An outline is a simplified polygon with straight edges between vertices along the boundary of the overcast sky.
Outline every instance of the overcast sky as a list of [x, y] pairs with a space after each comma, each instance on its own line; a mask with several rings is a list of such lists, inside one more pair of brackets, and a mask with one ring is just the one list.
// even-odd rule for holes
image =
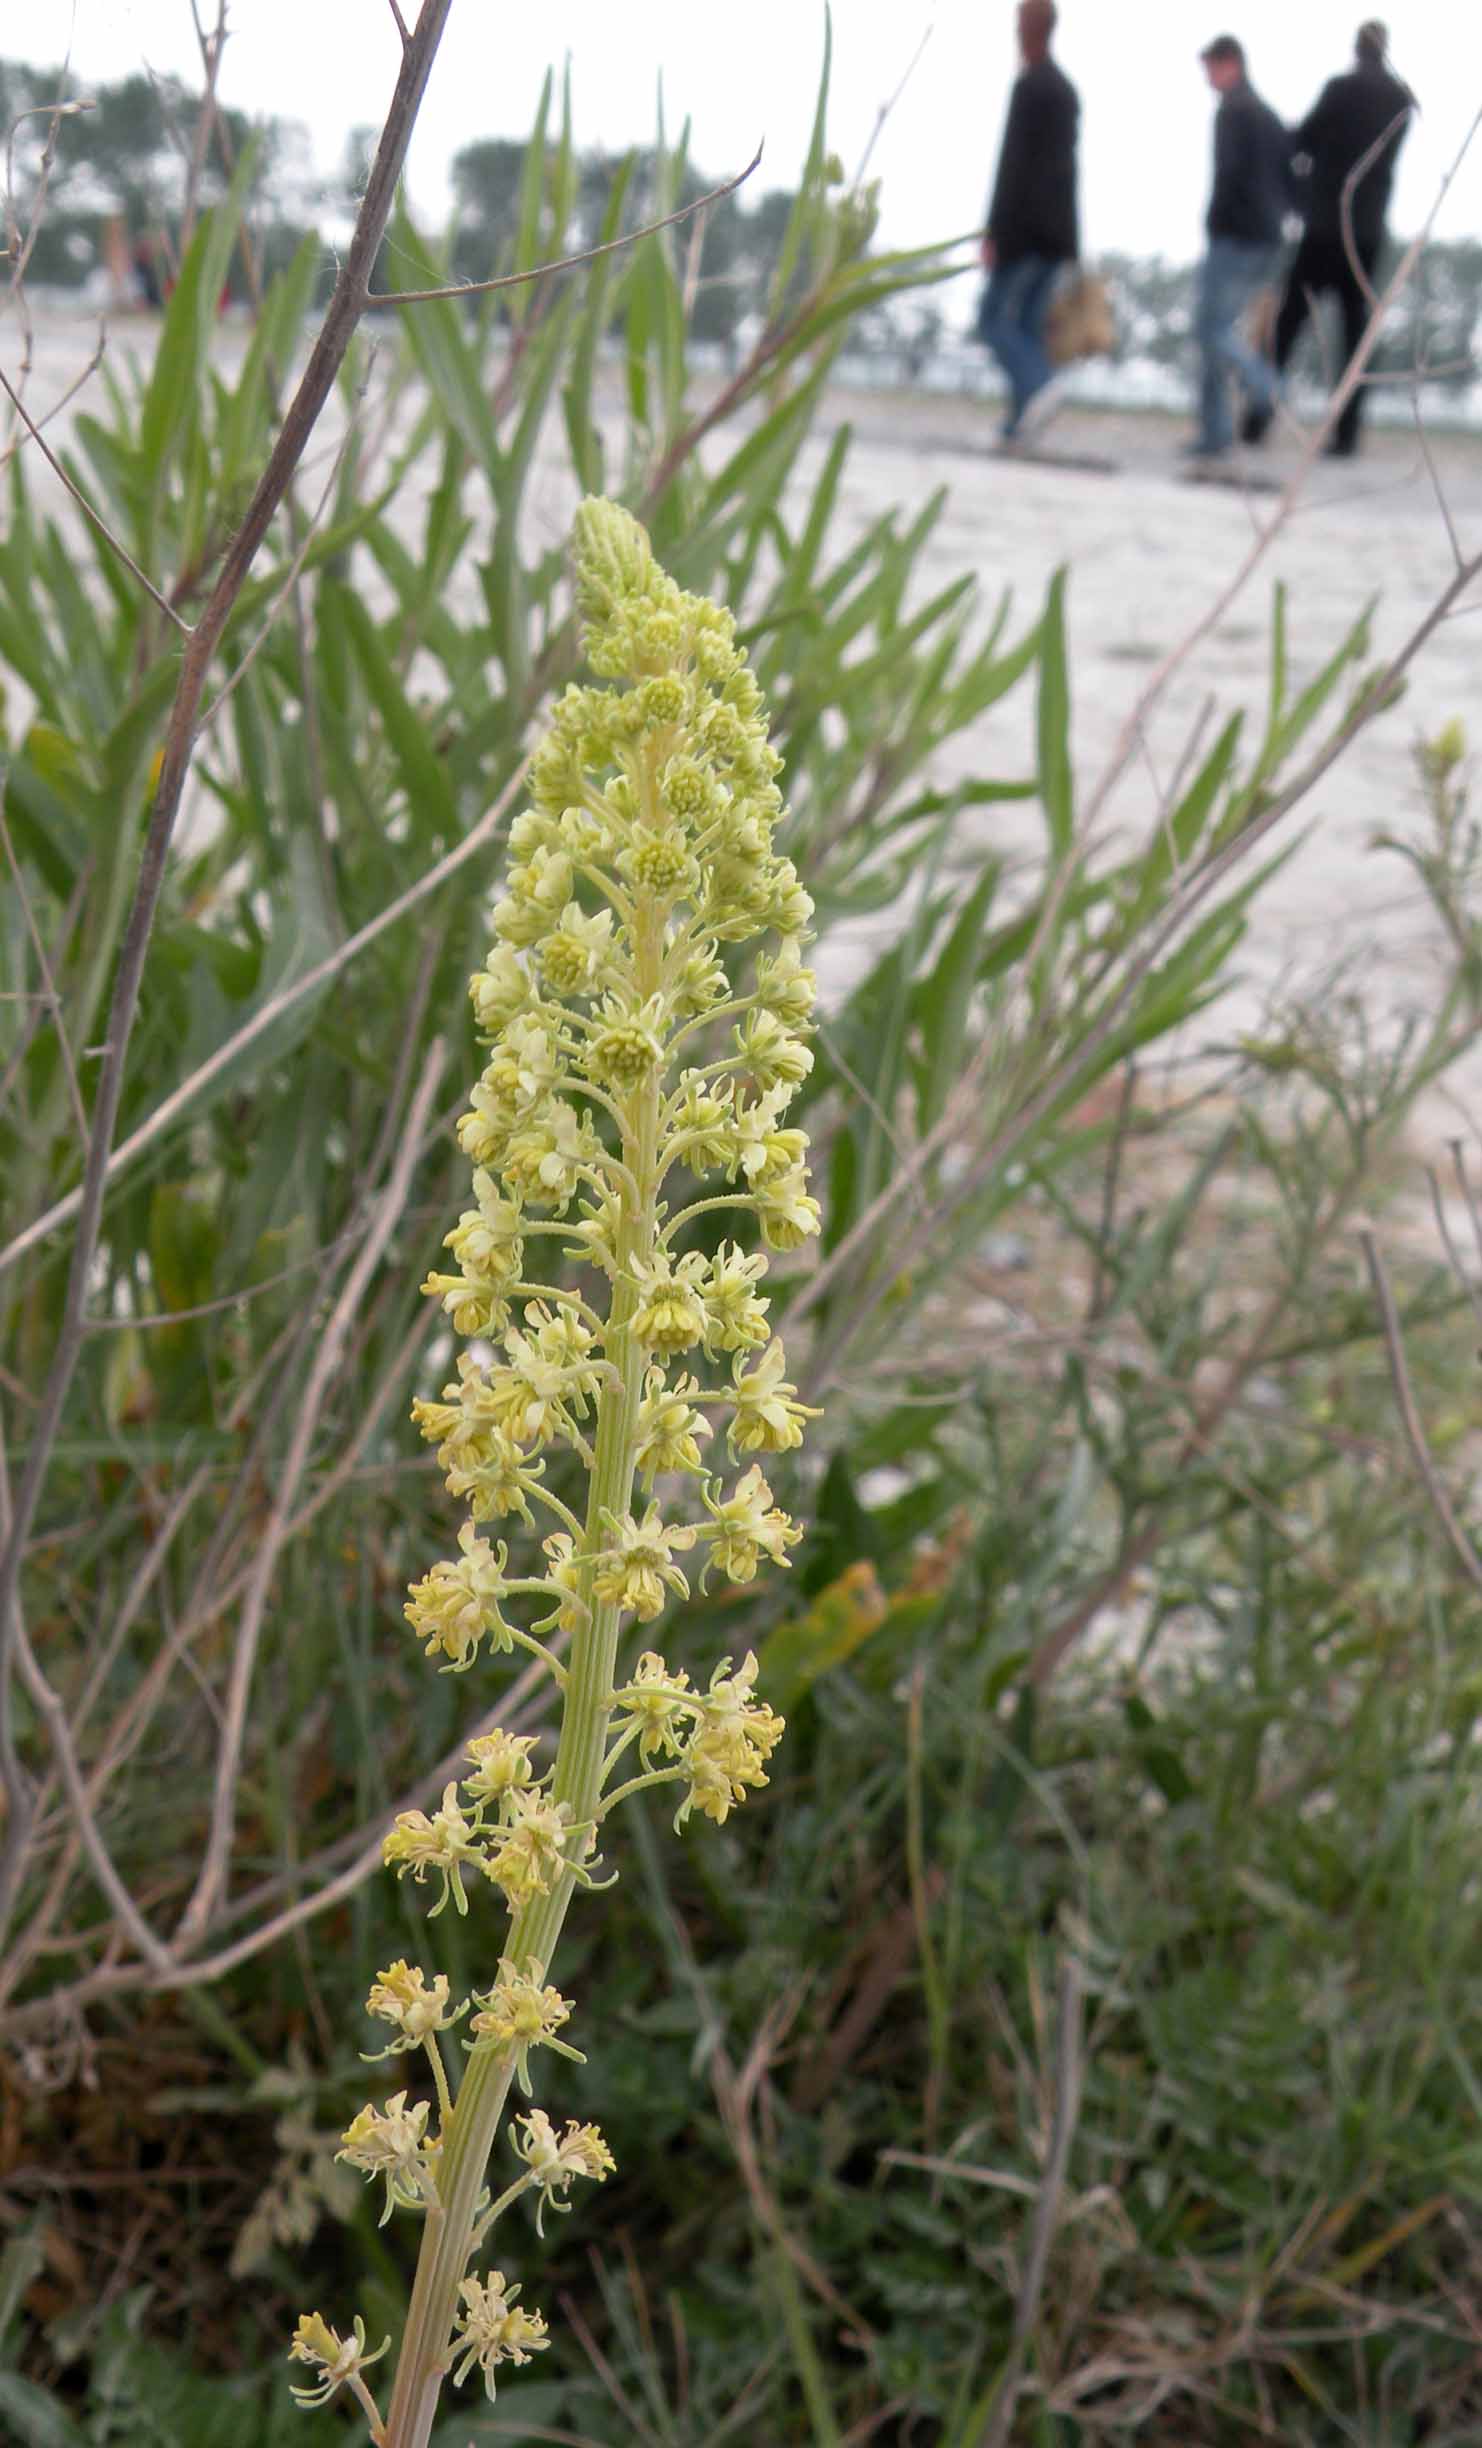
[[[760, 138], [767, 144], [760, 183], [792, 184], [806, 146], [824, 30], [822, 0], [455, 0], [409, 161], [413, 204], [430, 219], [447, 209], [447, 161], [472, 138], [527, 133], [546, 66], [571, 55], [577, 140], [615, 150], [651, 135], [660, 77], [671, 127], [690, 115], [695, 161], [717, 177], [741, 165]], [[1195, 54], [1214, 33], [1231, 30], [1245, 42], [1255, 84], [1285, 117], [1300, 118], [1327, 77], [1349, 63], [1355, 26], [1368, 11], [1355, 0], [1231, 0], [1206, 12], [1202, 0], [1062, 0], [1058, 55], [1082, 93], [1083, 227], [1087, 246], [1189, 258], [1199, 250], [1212, 103]], [[1015, 61], [1013, 0], [834, 0], [833, 142], [851, 172], [924, 34], [925, 47], [875, 149], [871, 169], [883, 177], [883, 239], [906, 246], [978, 226]], [[231, 0], [223, 92], [239, 108], [304, 120], [322, 167], [335, 165], [350, 125], [380, 119], [395, 73], [399, 45], [386, 0]], [[1408, 233], [1426, 213], [1482, 99], [1482, 13], [1475, 0], [1397, 0], [1390, 13], [1394, 59], [1424, 106], [1401, 159], [1394, 222]], [[114, 79], [142, 65], [193, 77], [198, 65], [188, 0], [35, 0], [9, 17], [2, 48], [48, 62], [69, 50], [81, 78]], [[1482, 236], [1482, 141], [1441, 206], [1439, 234]], [[214, 21], [215, 0], [199, 0], [203, 20]]]

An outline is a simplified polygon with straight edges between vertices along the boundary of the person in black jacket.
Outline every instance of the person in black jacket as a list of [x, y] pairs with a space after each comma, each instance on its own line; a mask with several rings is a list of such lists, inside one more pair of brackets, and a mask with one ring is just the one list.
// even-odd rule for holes
[[[1275, 331], [1275, 362], [1279, 372], [1286, 368], [1315, 300], [1326, 292], [1335, 293], [1342, 313], [1345, 363], [1352, 358], [1366, 327], [1377, 266], [1385, 241], [1387, 211], [1397, 158], [1416, 104], [1412, 92], [1389, 70], [1387, 28], [1371, 19], [1358, 29], [1354, 69], [1329, 81], [1312, 110], [1291, 137], [1305, 232], [1286, 279]], [[1358, 449], [1364, 387], [1360, 382], [1344, 406], [1327, 449], [1331, 456], [1348, 457]], [[1266, 427], [1255, 414], [1248, 418], [1246, 439], [1259, 440]], [[1348, 180], [1362, 166], [1345, 207]]]
[[1233, 36], [1221, 35], [1201, 53], [1209, 84], [1221, 96], [1215, 120], [1213, 185], [1206, 220], [1208, 244], [1200, 273], [1194, 330], [1201, 360], [1199, 433], [1187, 448], [1195, 459], [1220, 459], [1233, 444], [1232, 380], [1243, 388], [1252, 414], [1272, 415], [1278, 394], [1278, 379], [1273, 364], [1250, 344], [1242, 325], [1255, 296], [1276, 282], [1283, 226], [1290, 204], [1290, 140], [1282, 122], [1249, 83], [1243, 46]]
[[997, 358], [1010, 384], [1010, 411], [1001, 432], [1005, 442], [1023, 441], [1046, 422], [1059, 394], [1042, 335], [1051, 294], [1060, 267], [1076, 260], [1079, 250], [1076, 189], [1079, 100], [1074, 87], [1049, 54], [1057, 13], [1052, 0], [1023, 0], [1018, 10], [1018, 39], [1023, 66], [1013, 86], [982, 246], [982, 259], [989, 276], [979, 309], [977, 333]]

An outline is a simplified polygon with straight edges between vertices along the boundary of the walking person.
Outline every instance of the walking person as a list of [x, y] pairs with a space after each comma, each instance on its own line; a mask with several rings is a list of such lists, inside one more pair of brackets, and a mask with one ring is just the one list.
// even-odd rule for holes
[[[1358, 28], [1353, 69], [1330, 80], [1291, 140], [1305, 230], [1286, 279], [1275, 330], [1274, 351], [1278, 373], [1284, 372], [1317, 298], [1335, 294], [1342, 315], [1344, 364], [1350, 362], [1366, 329], [1377, 268], [1385, 242], [1387, 214], [1396, 163], [1416, 102], [1413, 93], [1389, 68], [1387, 28], [1373, 19]], [[1329, 456], [1350, 457], [1358, 450], [1365, 385], [1359, 383], [1344, 406], [1326, 448]], [[1251, 412], [1245, 439], [1260, 440], [1269, 421]], [[1347, 182], [1362, 167], [1349, 195]]]
[[1080, 104], [1075, 88], [1050, 54], [1058, 14], [1052, 0], [1022, 0], [1016, 15], [1021, 68], [1012, 89], [982, 246], [982, 260], [989, 277], [979, 310], [977, 333], [1000, 363], [1010, 386], [1010, 409], [1000, 434], [1006, 443], [1025, 442], [1045, 427], [1062, 391], [1045, 347], [1045, 321], [1058, 273], [1078, 257], [1077, 150]]
[[1290, 138], [1281, 120], [1250, 84], [1243, 45], [1229, 34], [1216, 37], [1201, 54], [1209, 85], [1220, 97], [1215, 117], [1213, 182], [1206, 219], [1207, 247], [1199, 275], [1194, 335], [1200, 352], [1199, 432], [1186, 451], [1195, 461], [1219, 461], [1233, 444], [1232, 382], [1242, 387], [1251, 417], [1271, 418], [1280, 391], [1275, 368], [1247, 338], [1243, 321], [1258, 293], [1276, 284], [1284, 222], [1290, 208]]

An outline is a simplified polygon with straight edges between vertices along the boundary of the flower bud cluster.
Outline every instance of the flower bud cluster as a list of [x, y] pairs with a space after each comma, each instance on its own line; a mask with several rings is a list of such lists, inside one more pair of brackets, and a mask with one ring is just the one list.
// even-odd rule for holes
[[[396, 2399], [478, 2368], [492, 2399], [497, 2371], [546, 2347], [546, 2325], [497, 2269], [453, 2281], [518, 2194], [562, 2210], [575, 2180], [603, 2181], [614, 2164], [599, 2130], [529, 2109], [509, 2131], [523, 2174], [451, 2234], [451, 2204], [471, 2200], [466, 2159], [476, 2133], [481, 2174], [510, 2079], [528, 2096], [531, 2049], [579, 2056], [560, 2036], [572, 2008], [544, 1975], [573, 1885], [589, 1885], [598, 1824], [623, 1797], [611, 1770], [632, 1745], [640, 1783], [674, 1781], [680, 1812], [720, 1823], [766, 1776], [783, 1723], [755, 1694], [756, 1656], [721, 1663], [703, 1691], [650, 1651], [629, 1671], [617, 1663], [621, 1638], [691, 1590], [684, 1558], [734, 1584], [787, 1559], [801, 1532], [780, 1508], [756, 1457], [791, 1453], [813, 1414], [790, 1381], [764, 1289], [770, 1253], [798, 1251], [820, 1228], [806, 1173], [807, 1138], [787, 1117], [811, 1070], [810, 896], [773, 837], [785, 812], [760, 694], [728, 612], [683, 590], [657, 566], [643, 528], [611, 502], [587, 500], [574, 522], [576, 588], [592, 685], [568, 686], [532, 759], [486, 961], [469, 986], [484, 1061], [456, 1130], [472, 1169], [471, 1195], [424, 1286], [455, 1332], [477, 1344], [413, 1413], [464, 1513], [455, 1553], [411, 1586], [404, 1614], [424, 1652], [452, 1674], [518, 1646], [535, 1654], [561, 1683], [567, 1711], [554, 1767], [537, 1774], [533, 1738], [494, 1730], [473, 1738], [437, 1809], [402, 1811], [382, 1843], [386, 1864], [466, 1914], [469, 1876], [498, 1890], [512, 1925], [493, 1985], [465, 2005], [400, 1959], [376, 1977], [367, 2005], [392, 2033], [383, 2055], [427, 2051], [444, 2125], [402, 2091], [351, 2121], [338, 2156], [384, 2186], [386, 2209], [440, 2205], [436, 2323], [424, 2323]], [[322, 2375], [303, 2401], [320, 2403], [347, 2382], [382, 2428], [359, 2375], [365, 2332], [345, 2342], [314, 2313], [301, 2320], [292, 2351]], [[453, 2107], [440, 2036], [467, 2012], [471, 2104]], [[521, 1575], [484, 1524], [540, 1525], [543, 1569]], [[574, 1456], [589, 1484], [580, 1512], [566, 1502], [559, 1456]]]
[[[411, 1590], [405, 1612], [418, 1640], [452, 1672], [553, 1628], [574, 1638], [600, 1609], [646, 1625], [691, 1588], [683, 1557], [736, 1583], [786, 1559], [798, 1531], [775, 1505], [758, 1457], [793, 1451], [809, 1420], [768, 1319], [767, 1252], [797, 1250], [820, 1226], [806, 1176], [807, 1138], [786, 1117], [811, 1068], [812, 978], [803, 957], [812, 904], [773, 835], [785, 812], [760, 697], [728, 611], [685, 592], [656, 565], [644, 530], [611, 503], [588, 500], [577, 514], [574, 563], [587, 658], [598, 684], [567, 687], [530, 768], [530, 804], [515, 822], [489, 957], [470, 985], [486, 1060], [457, 1131], [473, 1165], [472, 1202], [446, 1239], [452, 1265], [426, 1282], [457, 1330], [496, 1348], [462, 1355], [440, 1398], [419, 1400], [413, 1413], [466, 1513], [456, 1559], [436, 1564]], [[564, 1857], [551, 1803], [515, 1791], [499, 1799], [502, 1843], [469, 1818], [467, 1784], [434, 1815], [405, 1814], [388, 1840], [388, 1859], [420, 1879], [436, 1869], [461, 1910], [464, 1871], [477, 1866], [517, 1905]], [[585, 1531], [546, 1526], [544, 1575], [518, 1582], [482, 1524], [563, 1510], [543, 1483], [550, 1449], [566, 1447], [592, 1468], [604, 1405], [634, 1383], [620, 1484], [642, 1483], [643, 1503], [595, 1500]], [[550, 1284], [528, 1254], [556, 1242], [598, 1279], [591, 1298]], [[753, 1218], [753, 1235], [686, 1247], [685, 1226], [710, 1209]], [[509, 1607], [517, 1591], [545, 1602], [527, 1634]], [[740, 1479], [717, 1475], [713, 1453], [721, 1426]], [[661, 1491], [693, 1482], [689, 1503]]]
[[460, 1915], [468, 1910], [464, 1873], [472, 1870], [500, 1888], [511, 1911], [550, 1889], [567, 1865], [579, 1868], [567, 1845], [574, 1830], [569, 1805], [551, 1800], [547, 1777], [535, 1777], [529, 1756], [535, 1737], [512, 1737], [498, 1729], [470, 1741], [465, 1756], [474, 1762], [472, 1774], [446, 1784], [440, 1808], [430, 1815], [418, 1809], [399, 1814], [381, 1846], [385, 1864], [420, 1884], [433, 1874], [441, 1880], [441, 1894], [429, 1917], [434, 1919], [451, 1900]]
[[744, 1800], [747, 1792], [768, 1782], [764, 1766], [784, 1730], [783, 1721], [765, 1704], [753, 1698], [758, 1659], [750, 1651], [734, 1674], [729, 1657], [720, 1661], [704, 1694], [695, 1691], [685, 1670], [671, 1670], [661, 1656], [649, 1651], [641, 1657], [631, 1682], [615, 1695], [617, 1713], [627, 1720], [628, 1732], [619, 1742], [635, 1737], [640, 1761], [673, 1760], [671, 1774], [684, 1782], [686, 1790], [674, 1823], [681, 1827], [694, 1810], [722, 1825], [732, 1806]]

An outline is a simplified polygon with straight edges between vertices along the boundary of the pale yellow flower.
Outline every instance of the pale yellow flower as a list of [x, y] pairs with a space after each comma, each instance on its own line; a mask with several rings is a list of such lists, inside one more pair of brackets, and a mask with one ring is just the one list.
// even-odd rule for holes
[[521, 2288], [507, 2285], [501, 2270], [492, 2270], [487, 2281], [471, 2276], [460, 2281], [459, 2292], [462, 2304], [452, 2338], [452, 2354], [456, 2358], [453, 2371], [454, 2382], [461, 2384], [475, 2364], [483, 2371], [487, 2396], [492, 2403], [496, 2395], [496, 2370], [501, 2363], [524, 2364], [550, 2344], [546, 2322], [539, 2313], [528, 2313], [515, 2303]]
[[380, 2177], [385, 2183], [385, 2206], [380, 2223], [384, 2226], [396, 2206], [424, 2208], [436, 2200], [435, 2157], [437, 2144], [425, 2135], [431, 2105], [424, 2100], [408, 2110], [405, 2090], [388, 2099], [384, 2111], [367, 2104], [354, 2118], [344, 2134], [336, 2157], [369, 2176]]
[[563, 2197], [578, 2177], [601, 2183], [616, 2165], [600, 2130], [593, 2124], [568, 2123], [561, 2137], [543, 2111], [534, 2108], [510, 2127], [510, 2137], [517, 2154], [527, 2162], [539, 2194], [536, 2216], [537, 2233], [543, 2234], [543, 2215], [547, 2206], [563, 2212], [571, 2207]]
[[511, 2050], [521, 2088], [529, 2095], [528, 2054], [532, 2047], [546, 2046], [581, 2063], [580, 2053], [557, 2037], [573, 2011], [572, 2004], [553, 1987], [543, 1985], [538, 1966], [522, 1973], [508, 1957], [501, 1957], [496, 1980], [489, 1992], [475, 1995], [476, 2013], [469, 2028], [475, 2038], [469, 2045], [484, 2043]]
[[469, 1740], [464, 1755], [474, 1763], [474, 1773], [461, 1781], [464, 1793], [475, 1802], [498, 1801], [510, 1791], [530, 1785], [533, 1773], [530, 1755], [539, 1740], [536, 1736], [516, 1737], [498, 1728]]
[[304, 2362], [321, 2373], [320, 2381], [310, 2386], [290, 2385], [290, 2394], [303, 2409], [322, 2407], [343, 2386], [388, 2352], [390, 2337], [371, 2353], [366, 2352], [366, 2330], [363, 2318], [356, 2315], [351, 2336], [344, 2339], [316, 2312], [299, 2315], [287, 2359]]
[[666, 1588], [687, 1597], [689, 1584], [673, 1557], [693, 1546], [697, 1533], [690, 1525], [664, 1524], [656, 1504], [651, 1504], [640, 1522], [631, 1515], [609, 1519], [607, 1526], [612, 1543], [598, 1555], [594, 1584], [596, 1598], [632, 1612], [640, 1622], [653, 1620], [664, 1610]]
[[747, 1370], [739, 1353], [733, 1366], [735, 1414], [727, 1433], [733, 1452], [785, 1452], [801, 1445], [804, 1422], [820, 1413], [796, 1400], [796, 1387], [784, 1378], [785, 1357], [781, 1341], [774, 1338], [754, 1366]]
[[771, 1491], [758, 1466], [751, 1467], [727, 1498], [716, 1493], [720, 1483], [712, 1481], [703, 1494], [713, 1525], [705, 1534], [711, 1544], [705, 1572], [713, 1566], [733, 1582], [750, 1582], [763, 1559], [786, 1566], [786, 1548], [797, 1543], [802, 1534], [798, 1526], [772, 1504]]
[[450, 2006], [450, 1983], [447, 1974], [435, 1974], [430, 1989], [420, 1969], [411, 1967], [404, 1959], [398, 1959], [378, 1975], [367, 1996], [367, 2012], [395, 2026], [395, 2035], [381, 2055], [389, 2055], [419, 2046], [432, 2035], [454, 2023], [463, 2009]]
[[398, 1814], [382, 1845], [383, 1862], [403, 1877], [409, 1871], [419, 1885], [434, 1871], [442, 1881], [442, 1893], [430, 1916], [435, 1918], [451, 1899], [460, 1914], [467, 1913], [467, 1900], [461, 1878], [464, 1865], [485, 1868], [484, 1848], [475, 1826], [470, 1823], [457, 1802], [457, 1783], [446, 1784], [440, 1809], [430, 1816], [419, 1810]]

